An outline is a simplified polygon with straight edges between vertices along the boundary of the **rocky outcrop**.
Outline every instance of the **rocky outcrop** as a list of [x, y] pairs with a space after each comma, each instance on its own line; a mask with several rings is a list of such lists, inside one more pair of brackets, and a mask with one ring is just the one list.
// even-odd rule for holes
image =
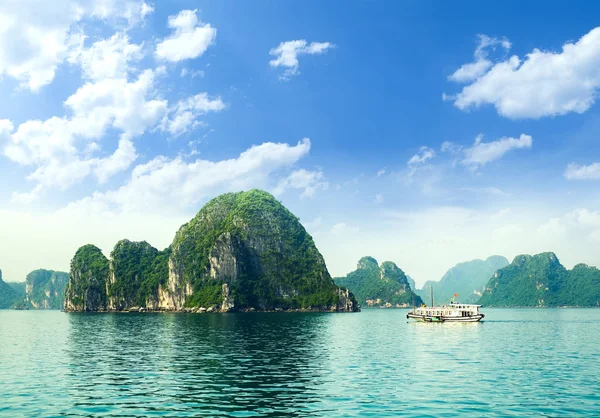
[[110, 273], [109, 262], [100, 249], [92, 245], [87, 245], [79, 248], [71, 262], [70, 276], [65, 295], [64, 311], [105, 311], [107, 308], [107, 285]]
[[393, 307], [400, 308], [422, 304], [421, 298], [414, 293], [405, 274], [395, 263], [389, 261], [383, 262], [380, 267], [378, 263], [373, 257], [362, 257], [357, 264], [357, 269], [346, 276], [347, 277], [336, 278], [335, 283], [352, 291], [362, 306], [367, 307]]
[[69, 280], [69, 274], [65, 272], [59, 272], [51, 270], [40, 269], [32, 272], [27, 275], [25, 285], [25, 294], [23, 298], [15, 307], [18, 309], [62, 309], [64, 305], [65, 290]]
[[[358, 311], [359, 306], [352, 293], [335, 285], [327, 270], [324, 260], [311, 238], [297, 218], [268, 193], [256, 189], [249, 192], [231, 193], [217, 197], [205, 205], [194, 219], [180, 228], [170, 247], [160, 252], [145, 242], [119, 241], [111, 254], [111, 259], [93, 272], [100, 277], [90, 278], [91, 271], [78, 252], [73, 260], [65, 310], [129, 310], [133, 308], [161, 310], [203, 312], [218, 311], [222, 312], [264, 310]], [[86, 294], [86, 288], [93, 284], [98, 293]], [[95, 296], [98, 303], [94, 305], [84, 302]]]

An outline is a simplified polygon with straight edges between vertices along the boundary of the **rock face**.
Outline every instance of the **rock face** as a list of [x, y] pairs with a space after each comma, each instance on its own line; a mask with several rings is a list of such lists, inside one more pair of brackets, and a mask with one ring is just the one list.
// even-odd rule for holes
[[65, 311], [105, 311], [107, 308], [107, 292], [106, 290], [109, 279], [110, 268], [108, 259], [104, 256], [102, 252], [98, 247], [88, 244], [78, 249], [74, 257], [71, 262], [70, 277], [69, 282], [66, 289], [64, 307]]
[[389, 261], [383, 262], [380, 267], [378, 263], [373, 257], [362, 257], [357, 264], [357, 270], [350, 273], [345, 277], [335, 279], [335, 283], [339, 285], [347, 288], [355, 294], [360, 304], [367, 307], [406, 307], [422, 304], [421, 298], [413, 292], [405, 273], [392, 262]]
[[583, 264], [579, 264], [569, 271], [560, 262], [554, 253], [548, 252], [535, 255], [518, 255], [510, 265], [497, 271], [490, 279], [478, 303], [488, 306], [508, 307], [596, 306], [600, 306], [600, 270]]
[[27, 275], [25, 285], [25, 294], [22, 300], [14, 306], [18, 309], [63, 309], [65, 290], [69, 279], [69, 274], [65, 272], [60, 272], [49, 270], [40, 269], [32, 272]]
[[111, 253], [109, 279], [107, 285], [107, 310], [126, 310], [136, 307], [147, 307], [156, 308], [159, 304], [158, 286], [163, 283], [168, 271], [168, 258], [170, 250], [159, 251], [146, 242], [132, 242], [128, 240], [122, 240], [117, 243]]
[[137, 307], [152, 310], [188, 310], [196, 312], [213, 311], [278, 310], [358, 311], [360, 307], [352, 294], [335, 286], [328, 272], [323, 259], [310, 236], [301, 225], [298, 219], [269, 194], [258, 189], [247, 192], [231, 193], [220, 196], [207, 203], [194, 218], [177, 232], [171, 246], [163, 251], [158, 251], [145, 242], [137, 243], [124, 240], [116, 244], [109, 262], [95, 246], [81, 247], [72, 261], [70, 282], [65, 303], [65, 310], [130, 310]]
[[454, 294], [459, 294], [459, 301], [466, 303], [474, 303], [481, 297], [484, 287], [495, 272], [500, 269], [507, 266], [510, 262], [504, 257], [495, 255], [489, 257], [485, 260], [476, 260], [460, 263], [448, 270], [438, 282], [429, 281], [425, 283], [422, 289], [415, 291], [429, 304], [431, 287], [433, 288], [434, 299], [436, 303], [447, 303]]

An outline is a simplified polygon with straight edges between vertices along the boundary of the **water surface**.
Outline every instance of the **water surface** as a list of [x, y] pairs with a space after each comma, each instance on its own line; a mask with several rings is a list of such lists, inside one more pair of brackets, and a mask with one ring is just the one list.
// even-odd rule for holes
[[485, 322], [468, 324], [430, 324], [407, 322], [404, 310], [368, 310], [354, 314], [274, 313], [236, 314], [84, 314], [41, 311], [0, 311], [0, 416], [415, 416], [600, 416], [600, 309], [487, 309]]

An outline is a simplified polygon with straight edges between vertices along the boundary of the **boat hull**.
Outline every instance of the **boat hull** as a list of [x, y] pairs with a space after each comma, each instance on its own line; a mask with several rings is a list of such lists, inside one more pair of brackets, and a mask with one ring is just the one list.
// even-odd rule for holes
[[465, 317], [453, 316], [433, 316], [416, 314], [411, 312], [407, 314], [407, 319], [413, 319], [424, 322], [479, 322], [484, 318], [485, 314], [479, 314]]

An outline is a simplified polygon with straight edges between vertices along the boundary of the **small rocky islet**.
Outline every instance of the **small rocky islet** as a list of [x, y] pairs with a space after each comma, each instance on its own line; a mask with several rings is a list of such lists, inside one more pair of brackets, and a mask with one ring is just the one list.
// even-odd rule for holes
[[246, 192], [228, 193], [209, 201], [191, 221], [181, 227], [169, 247], [160, 251], [145, 242], [134, 242], [123, 240], [117, 243], [108, 260], [98, 247], [86, 245], [78, 249], [71, 262], [70, 279], [66, 289], [64, 310], [77, 312], [102, 311], [175, 311], [200, 312], [275, 311], [279, 310], [353, 312], [360, 310], [360, 306], [352, 293], [335, 285], [313, 240], [296, 217], [269, 193], [257, 189]]
[[403, 308], [422, 304], [423, 302], [420, 296], [416, 295], [412, 289], [407, 276], [396, 264], [390, 261], [385, 261], [380, 266], [375, 258], [368, 256], [359, 259], [356, 270], [343, 277], [334, 278], [335, 283], [351, 290], [358, 300], [361, 306], [377, 308]]

